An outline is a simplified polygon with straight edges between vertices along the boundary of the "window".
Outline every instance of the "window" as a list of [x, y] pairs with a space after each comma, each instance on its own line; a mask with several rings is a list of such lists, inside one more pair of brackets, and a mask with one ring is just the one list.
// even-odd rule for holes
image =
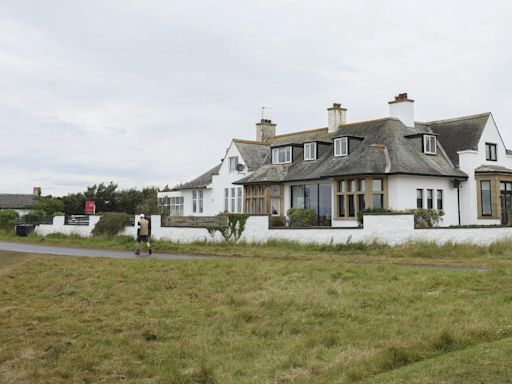
[[249, 186], [246, 186], [244, 192], [244, 197], [245, 201], [244, 206], [245, 213], [252, 214], [268, 214], [267, 202], [267, 198], [266, 193], [268, 187], [264, 185], [253, 185]]
[[229, 188], [225, 188], [224, 191], [225, 191], [224, 196], [225, 194], [224, 210], [225, 212], [229, 211]]
[[237, 172], [238, 158], [238, 156], [233, 156], [235, 157], [229, 157], [229, 171], [230, 173]]
[[427, 209], [433, 209], [433, 190], [431, 189], [427, 189]]
[[317, 157], [317, 153], [316, 155], [317, 149], [317, 144], [316, 142], [312, 142], [310, 143], [305, 143], [304, 146], [304, 160], [315, 160]]
[[235, 197], [236, 188], [232, 187], [234, 188], [231, 188], [231, 208], [230, 212], [237, 212], [235, 211], [235, 207], [236, 195]]
[[512, 191], [512, 182], [500, 182], [500, 191]]
[[423, 207], [423, 190], [421, 189], [417, 189], [417, 207], [418, 209], [422, 209]]
[[343, 156], [347, 156], [349, 151], [348, 148], [348, 138], [346, 137], [341, 137], [343, 138], [338, 138], [334, 139], [334, 156], [338, 157]]
[[341, 217], [345, 217], [345, 196], [343, 195], [338, 195], [338, 216]]
[[183, 216], [184, 206], [184, 197], [170, 197], [169, 200], [169, 214], [172, 216]]
[[436, 137], [432, 135], [424, 135], [423, 139], [423, 143], [424, 153], [429, 154], [435, 154], [437, 153], [436, 142]]
[[372, 194], [373, 192], [372, 203], [373, 204], [372, 208], [383, 208], [384, 204], [384, 196], [383, 179], [373, 179], [372, 182]]
[[197, 212], [197, 191], [193, 191], [192, 194], [193, 208], [192, 210], [194, 213]]
[[315, 216], [312, 225], [317, 226], [331, 226], [332, 206], [332, 184], [305, 184], [303, 185], [295, 185], [291, 186], [291, 208], [298, 208], [311, 209], [315, 211]]
[[437, 209], [439, 210], [443, 210], [443, 190], [437, 190]]
[[365, 180], [363, 179], [358, 179], [357, 182], [357, 210], [360, 211], [364, 210], [366, 206], [365, 195]]
[[242, 187], [237, 187], [237, 212], [240, 213], [242, 212]]
[[492, 216], [491, 197], [491, 182], [488, 180], [483, 180], [481, 181], [480, 181], [481, 203], [481, 212], [482, 216]]
[[489, 161], [497, 161], [497, 145], [492, 143], [486, 143], [485, 146], [486, 156], [486, 160]]
[[286, 147], [272, 148], [272, 163], [275, 164], [280, 164], [291, 163], [292, 161], [292, 149], [291, 145]]
[[199, 196], [199, 212], [202, 213], [203, 211], [203, 191], [200, 191], [198, 192]]
[[271, 201], [271, 214], [274, 215], [279, 215], [280, 213], [280, 198], [272, 198]]

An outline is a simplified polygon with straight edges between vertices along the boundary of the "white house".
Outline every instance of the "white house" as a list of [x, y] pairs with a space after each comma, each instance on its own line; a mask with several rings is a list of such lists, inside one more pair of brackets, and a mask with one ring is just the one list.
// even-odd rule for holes
[[197, 215], [212, 216], [224, 211], [285, 216], [290, 208], [310, 208], [316, 211], [315, 226], [357, 226], [358, 212], [368, 208], [383, 208], [398, 210], [420, 208], [439, 209], [445, 213], [442, 225], [497, 224], [510, 222], [508, 215], [512, 207], [512, 152], [507, 150], [492, 116], [488, 113], [446, 120], [427, 122], [417, 122], [414, 117], [414, 102], [403, 93], [389, 103], [390, 116], [376, 120], [348, 123], [346, 118], [347, 110], [337, 103], [328, 109], [328, 127], [276, 136], [276, 126], [268, 119], [257, 124], [256, 141], [233, 140], [221, 164], [190, 182], [176, 188], [171, 192], [159, 193], [159, 201], [163, 212], [175, 215]]

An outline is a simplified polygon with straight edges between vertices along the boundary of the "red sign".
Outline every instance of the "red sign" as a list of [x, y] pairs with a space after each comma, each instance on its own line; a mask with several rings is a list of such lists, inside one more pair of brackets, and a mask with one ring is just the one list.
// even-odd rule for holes
[[95, 200], [86, 200], [85, 205], [85, 214], [95, 215]]

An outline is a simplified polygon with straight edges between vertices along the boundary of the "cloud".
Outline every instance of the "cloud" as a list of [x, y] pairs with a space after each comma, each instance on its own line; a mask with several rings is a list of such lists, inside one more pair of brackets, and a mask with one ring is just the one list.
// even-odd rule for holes
[[512, 8], [507, 1], [490, 1], [483, 7], [475, 1], [360, 1], [356, 2], [263, 0], [242, 2], [197, 0], [193, 5], [188, 1], [153, 1], [123, 0], [75, 2], [60, 0], [3, 3], [0, 15], [0, 107], [0, 192], [28, 192], [36, 183], [49, 193], [60, 194], [84, 189], [89, 184], [113, 180], [125, 186], [162, 185], [189, 180], [220, 162], [231, 137], [253, 139], [261, 105], [272, 106], [267, 115], [277, 123], [279, 133], [326, 126], [326, 107], [338, 100], [348, 107], [349, 121], [386, 117], [388, 99], [405, 90], [416, 100], [416, 116], [419, 121], [492, 111], [508, 144], [512, 143], [512, 133], [505, 128], [512, 117], [510, 109], [512, 80], [508, 74], [512, 58], [508, 47], [512, 32], [508, 17]]

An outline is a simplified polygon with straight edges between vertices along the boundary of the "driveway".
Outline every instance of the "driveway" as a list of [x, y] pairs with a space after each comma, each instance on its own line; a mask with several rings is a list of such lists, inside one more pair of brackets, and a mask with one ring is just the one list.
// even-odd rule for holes
[[146, 253], [140, 256], [136, 256], [133, 252], [127, 251], [119, 251], [66, 247], [61, 247], [41, 245], [25, 243], [11, 242], [0, 241], [0, 250], [38, 254], [59, 255], [68, 256], [91, 257], [104, 257], [120, 259], [155, 259], [178, 260], [190, 260], [213, 259], [219, 259], [219, 257], [202, 256], [198, 256], [178, 254], [163, 254], [153, 253], [150, 257]]

